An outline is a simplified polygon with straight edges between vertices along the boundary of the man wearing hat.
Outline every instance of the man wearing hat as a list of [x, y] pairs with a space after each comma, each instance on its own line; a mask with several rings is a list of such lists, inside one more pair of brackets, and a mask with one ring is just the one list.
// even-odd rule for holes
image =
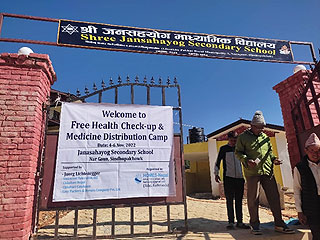
[[273, 164], [278, 165], [282, 162], [274, 156], [270, 139], [263, 131], [266, 124], [263, 115], [261, 111], [256, 111], [251, 122], [251, 127], [238, 136], [235, 152], [236, 155], [241, 162], [244, 168], [244, 173], [247, 183], [247, 201], [250, 218], [251, 232], [256, 235], [261, 235], [260, 224], [258, 212], [259, 204], [259, 193], [260, 185], [263, 187], [274, 218], [275, 226], [275, 231], [283, 233], [294, 233], [294, 231], [285, 224], [282, 218], [280, 201], [280, 197], [275, 179], [273, 173]]
[[312, 133], [309, 137], [305, 143], [305, 148], [306, 156], [298, 163], [294, 169], [294, 180], [293, 184], [294, 192], [295, 203], [298, 214], [299, 221], [303, 224], [307, 224], [310, 227], [314, 240], [320, 240], [320, 166], [319, 162], [320, 158], [320, 141], [316, 134]]
[[228, 138], [228, 144], [221, 146], [217, 159], [215, 169], [215, 179], [218, 184], [221, 180], [219, 176], [220, 165], [222, 160], [223, 166], [223, 180], [224, 190], [226, 198], [227, 209], [228, 221], [227, 229], [234, 229], [234, 199], [235, 203], [236, 216], [237, 222], [236, 227], [244, 229], [250, 228], [249, 226], [243, 223], [242, 204], [243, 195], [244, 191], [244, 180], [240, 161], [236, 158], [234, 152], [238, 134], [233, 131], [231, 131], [227, 134]]

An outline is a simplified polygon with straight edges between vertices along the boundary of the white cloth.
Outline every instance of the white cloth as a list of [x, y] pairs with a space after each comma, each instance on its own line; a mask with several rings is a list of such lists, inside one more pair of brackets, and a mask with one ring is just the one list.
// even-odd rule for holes
[[[293, 185], [295, 204], [297, 212], [302, 212], [301, 197], [301, 178], [300, 173], [297, 168], [296, 166], [294, 169], [294, 172]], [[313, 163], [313, 162], [308, 160], [308, 164], [311, 170], [316, 182], [318, 193], [319, 196], [320, 194], [320, 164]]]

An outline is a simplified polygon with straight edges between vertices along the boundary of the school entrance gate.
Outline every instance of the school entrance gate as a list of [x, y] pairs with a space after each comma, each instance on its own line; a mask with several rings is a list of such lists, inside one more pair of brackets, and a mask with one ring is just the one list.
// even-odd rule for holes
[[[0, 214], [2, 225], [0, 229], [2, 238], [15, 237], [28, 240], [30, 232], [36, 232], [36, 220], [40, 211], [55, 210], [55, 219], [52, 230], [54, 238], [67, 237], [74, 238], [85, 237], [80, 229], [85, 229], [90, 238], [112, 237], [117, 236], [117, 226], [122, 223], [117, 221], [117, 212], [125, 208], [128, 213], [128, 220], [123, 224], [129, 227], [126, 235], [132, 236], [136, 234], [155, 234], [154, 209], [160, 207], [165, 211], [165, 231], [157, 231], [158, 233], [176, 230], [187, 231], [187, 213], [184, 176], [182, 130], [182, 117], [179, 84], [168, 81], [164, 85], [161, 79], [157, 84], [151, 79], [150, 83], [139, 79], [123, 81], [119, 79], [117, 85], [111, 81], [109, 87], [103, 83], [100, 90], [95, 88], [93, 93], [86, 92], [85, 96], [79, 96], [75, 98], [85, 102], [91, 97], [97, 96], [96, 103], [102, 103], [103, 93], [114, 93], [114, 104], [120, 104], [118, 90], [125, 89], [130, 91], [131, 104], [135, 104], [135, 88], [145, 88], [146, 105], [150, 104], [153, 89], [160, 89], [162, 106], [166, 105], [166, 89], [176, 89], [177, 105], [172, 108], [178, 117], [179, 127], [174, 138], [175, 183], [177, 192], [177, 196], [170, 198], [148, 198], [103, 200], [84, 202], [60, 203], [52, 202], [52, 186], [57, 140], [57, 134], [49, 134], [45, 135], [47, 123], [50, 89], [56, 77], [48, 55], [32, 54], [28, 56], [13, 54], [2, 54], [0, 58], [0, 76], [2, 88], [0, 92], [1, 110], [6, 113], [1, 118], [3, 130], [1, 134], [1, 176], [0, 180], [2, 184]], [[59, 23], [58, 43], [33, 40], [0, 38], [0, 41], [98, 49], [143, 53], [238, 60], [262, 61], [297, 64], [315, 65], [316, 60], [312, 43], [241, 37], [222, 36], [210, 34], [201, 34], [147, 29], [44, 18], [11, 14], [0, 14], [0, 34], [4, 17], [21, 18], [31, 20], [55, 22]], [[291, 44], [310, 46], [313, 62], [294, 61]], [[63, 236], [59, 236], [60, 230], [59, 216], [67, 213], [73, 217], [72, 231]], [[148, 226], [148, 231], [141, 231], [137, 229], [141, 224], [136, 213], [136, 208], [145, 207], [142, 214], [148, 218], [141, 223]], [[181, 221], [172, 221], [171, 208], [177, 205], [182, 206], [182, 215]], [[91, 211], [92, 216], [89, 222], [83, 223], [78, 219], [82, 211]], [[34, 233], [34, 238], [47, 237], [46, 232], [41, 236]], [[104, 232], [101, 236], [99, 230], [101, 225]], [[76, 38], [81, 31], [81, 39]], [[109, 218], [104, 217], [109, 214]]]
[[[170, 93], [176, 95], [176, 104], [173, 108], [179, 122], [177, 131], [174, 136], [174, 165], [176, 193], [176, 197], [160, 197], [138, 198], [117, 199], [84, 201], [58, 202], [52, 202], [52, 196], [56, 153], [58, 138], [58, 133], [47, 133], [46, 148], [43, 169], [39, 179], [42, 183], [39, 192], [39, 211], [45, 211], [56, 210], [54, 226], [54, 237], [58, 239], [61, 228], [67, 228], [59, 222], [59, 215], [73, 210], [74, 218], [71, 237], [87, 236], [94, 238], [92, 239], [119, 236], [147, 235], [169, 233], [174, 229], [187, 230], [187, 222], [186, 201], [184, 189], [184, 164], [182, 156], [182, 132], [180, 88], [176, 79], [172, 82], [168, 78], [164, 85], [162, 80], [155, 82], [153, 78], [148, 82], [145, 77], [140, 83], [137, 76], [132, 83], [128, 77], [123, 83], [120, 76], [115, 85], [111, 79], [108, 86], [103, 82], [99, 91], [94, 83], [94, 92], [90, 93], [86, 87], [85, 96], [77, 96], [69, 97], [70, 100], [75, 101], [87, 102], [95, 98], [98, 103], [102, 103], [105, 96], [113, 98], [115, 104], [121, 103], [121, 94], [126, 95], [125, 90], [129, 91], [131, 104], [135, 104], [135, 90], [139, 88], [139, 93], [145, 91], [145, 104], [148, 105], [155, 100], [154, 94], [160, 93], [161, 99], [159, 99], [162, 106], [166, 106], [166, 95], [168, 98], [168, 89]], [[81, 211], [87, 214], [90, 208], [92, 220], [92, 223], [81, 224]], [[180, 209], [180, 219], [172, 219], [171, 208], [178, 206]], [[118, 211], [122, 211], [122, 215], [127, 214], [127, 219], [119, 218]], [[43, 234], [39, 229], [37, 237], [45, 236], [47, 231]], [[165, 216], [165, 219], [153, 219], [158, 215]], [[86, 228], [86, 234], [81, 229]], [[53, 105], [60, 105], [57, 101]], [[120, 229], [120, 235], [118, 232], [117, 227]], [[65, 232], [61, 237], [66, 237]], [[122, 229], [127, 227], [126, 231], [121, 230]], [[91, 229], [87, 230], [90, 225]], [[61, 99], [59, 95], [57, 99]], [[148, 228], [141, 228], [145, 226]]]

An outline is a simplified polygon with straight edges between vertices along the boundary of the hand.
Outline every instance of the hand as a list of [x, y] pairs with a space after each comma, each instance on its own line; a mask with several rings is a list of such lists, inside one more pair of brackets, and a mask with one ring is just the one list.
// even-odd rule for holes
[[298, 212], [298, 217], [299, 221], [301, 224], [306, 225], [307, 223], [307, 219], [305, 215], [304, 216], [303, 212]]
[[216, 175], [215, 177], [215, 181], [218, 183], [222, 182], [221, 181], [220, 177], [218, 176], [220, 175]]
[[282, 164], [283, 161], [278, 159], [279, 158], [277, 158], [273, 160], [273, 163], [276, 165], [278, 165]]
[[247, 160], [248, 166], [249, 168], [253, 168], [257, 165], [255, 161], [253, 159], [249, 159]]

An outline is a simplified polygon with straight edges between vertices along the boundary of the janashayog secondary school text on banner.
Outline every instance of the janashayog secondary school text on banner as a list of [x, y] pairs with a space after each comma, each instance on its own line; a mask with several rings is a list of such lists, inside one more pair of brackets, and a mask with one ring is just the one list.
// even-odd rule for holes
[[53, 202], [66, 201], [71, 201], [144, 197], [175, 196], [173, 153], [173, 113], [171, 106], [128, 105], [82, 103], [63, 103], [62, 107], [54, 183]]
[[59, 20], [59, 26], [57, 44], [61, 45], [79, 47], [132, 52], [170, 55], [215, 58], [263, 61], [288, 62], [293, 62], [292, 50], [289, 41], [242, 37], [216, 35], [214, 34], [190, 33], [174, 31], [148, 29], [113, 25], [64, 20]]

